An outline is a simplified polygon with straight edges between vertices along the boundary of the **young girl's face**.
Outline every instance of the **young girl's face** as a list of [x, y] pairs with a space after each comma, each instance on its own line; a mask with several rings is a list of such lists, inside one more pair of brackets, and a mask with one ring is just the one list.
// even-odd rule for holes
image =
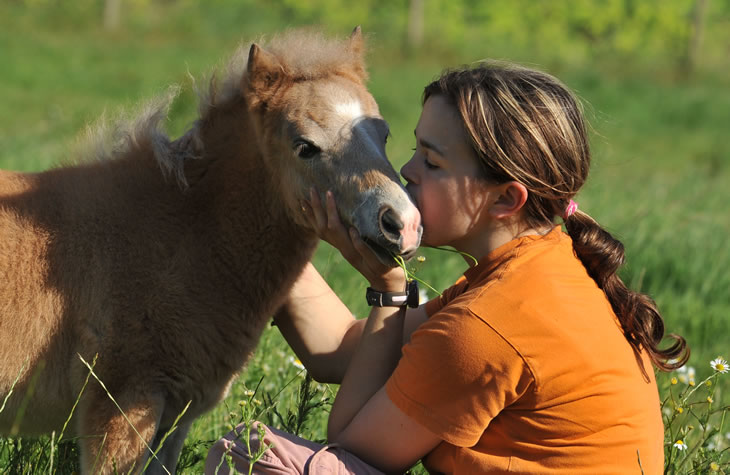
[[412, 158], [400, 170], [407, 183], [406, 187], [421, 212], [423, 231], [422, 244], [433, 247], [447, 245], [463, 251], [472, 248], [472, 244], [483, 237], [489, 217], [486, 206], [490, 198], [489, 185], [479, 177], [480, 170], [477, 156], [471, 147], [456, 110], [443, 96], [436, 95], [428, 98], [424, 105], [421, 116], [415, 130], [416, 144]]

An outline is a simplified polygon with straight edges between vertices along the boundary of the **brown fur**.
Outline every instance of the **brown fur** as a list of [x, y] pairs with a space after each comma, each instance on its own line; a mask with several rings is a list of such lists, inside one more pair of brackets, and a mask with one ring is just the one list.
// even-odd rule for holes
[[[165, 116], [165, 102], [148, 110], [111, 144], [102, 141], [91, 153], [96, 159], [31, 175], [0, 170], [0, 398], [8, 393], [16, 376], [20, 378], [0, 418], [0, 429], [8, 434], [24, 398], [30, 401], [17, 430], [21, 434], [38, 434], [61, 429], [88, 373], [77, 355], [89, 361], [98, 355], [95, 371], [145, 440], [141, 441], [99, 384], [92, 378], [73, 417], [71, 430], [81, 438], [82, 466], [89, 473], [98, 454], [97, 471], [140, 469], [148, 455], [145, 443], [154, 447], [189, 401], [193, 401], [177, 431], [167, 441], [158, 458], [173, 473], [180, 448], [193, 419], [219, 402], [255, 347], [264, 326], [313, 252], [317, 239], [299, 217], [299, 201], [312, 185], [333, 189], [342, 205], [341, 214], [355, 224], [354, 210], [363, 205], [366, 187], [378, 189], [378, 208], [390, 199], [393, 208], [411, 207], [381, 149], [368, 150], [357, 139], [356, 127], [375, 136], [382, 124], [375, 102], [366, 90], [359, 28], [348, 41], [329, 41], [318, 35], [294, 33], [272, 41], [265, 51], [253, 45], [245, 68], [239, 51], [223, 81], [213, 81], [201, 100], [199, 121], [177, 141], [170, 141], [157, 125]], [[350, 129], [327, 114], [326, 97], [345, 94], [361, 103], [365, 119]], [[294, 156], [291, 139], [303, 133], [316, 136], [323, 156], [317, 163]], [[306, 110], [322, 115], [313, 123]], [[148, 472], [164, 470], [154, 462]]]

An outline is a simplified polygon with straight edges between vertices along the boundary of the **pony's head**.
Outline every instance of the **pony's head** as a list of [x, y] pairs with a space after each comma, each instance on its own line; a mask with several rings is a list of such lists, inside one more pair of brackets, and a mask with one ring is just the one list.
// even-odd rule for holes
[[377, 104], [365, 86], [366, 74], [363, 62], [363, 38], [358, 26], [347, 40], [339, 42], [325, 39], [316, 34], [295, 32], [276, 39], [264, 48], [254, 44], [250, 47], [246, 70], [241, 85], [245, 100], [249, 107], [261, 148], [268, 160], [267, 165], [275, 168], [273, 175], [280, 178], [279, 187], [293, 219], [308, 227], [301, 213], [300, 201], [308, 199], [310, 187], [314, 187], [322, 193], [329, 189], [335, 196], [339, 213], [346, 225], [352, 225], [383, 262], [394, 264], [392, 255], [412, 256], [419, 244], [421, 235], [420, 214], [401, 184], [385, 153], [385, 144], [389, 134], [388, 126], [381, 116]]

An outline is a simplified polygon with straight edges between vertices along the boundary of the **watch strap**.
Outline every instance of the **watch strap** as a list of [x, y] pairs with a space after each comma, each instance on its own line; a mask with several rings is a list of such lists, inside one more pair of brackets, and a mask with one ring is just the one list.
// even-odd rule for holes
[[406, 291], [402, 292], [384, 292], [378, 291], [369, 287], [366, 292], [366, 298], [368, 305], [382, 307], [400, 307], [407, 306], [411, 308], [416, 308], [419, 304], [419, 294], [417, 280], [412, 280], [407, 283]]

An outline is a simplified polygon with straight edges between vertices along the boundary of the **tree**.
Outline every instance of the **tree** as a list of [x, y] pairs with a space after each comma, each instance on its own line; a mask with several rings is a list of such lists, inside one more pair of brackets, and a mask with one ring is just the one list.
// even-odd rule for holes
[[119, 27], [120, 19], [121, 4], [121, 0], [105, 0], [105, 3], [103, 17], [103, 25], [105, 29], [111, 31], [115, 30]]

